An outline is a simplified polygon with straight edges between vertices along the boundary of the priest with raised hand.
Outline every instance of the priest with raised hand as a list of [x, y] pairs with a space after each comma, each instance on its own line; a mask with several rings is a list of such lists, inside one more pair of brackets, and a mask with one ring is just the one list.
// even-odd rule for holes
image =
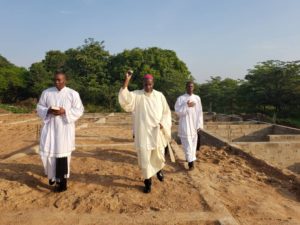
[[128, 91], [128, 85], [132, 76], [132, 71], [128, 71], [125, 76], [125, 80], [122, 87], [119, 92], [119, 102], [122, 108], [127, 112], [132, 112], [134, 115], [133, 120], [134, 126], [135, 148], [137, 152], [138, 162], [142, 172], [142, 176], [144, 177], [144, 193], [148, 193], [151, 192], [151, 188], [152, 182], [151, 177], [155, 175], [161, 182], [165, 179], [162, 170], [165, 164], [164, 150], [171, 138], [171, 112], [165, 97], [162, 93], [153, 89], [154, 83], [154, 77], [150, 74], [146, 74], [143, 79], [143, 90]]
[[37, 112], [43, 123], [40, 140], [40, 153], [45, 172], [48, 177], [50, 186], [56, 184], [55, 191], [60, 192], [67, 190], [67, 179], [70, 175], [70, 163], [72, 150], [75, 150], [75, 122], [82, 116], [84, 109], [78, 92], [70, 88], [66, 87], [66, 74], [60, 71], [55, 73], [54, 78], [54, 82], [55, 86], [47, 89], [43, 91], [37, 106]]
[[175, 111], [179, 118], [178, 136], [180, 137], [185, 156], [188, 163], [189, 170], [194, 170], [194, 163], [196, 159], [196, 153], [198, 134], [199, 130], [203, 129], [203, 116], [201, 100], [199, 96], [193, 93], [194, 89], [194, 82], [190, 81], [186, 83], [186, 93], [177, 98], [175, 105]]

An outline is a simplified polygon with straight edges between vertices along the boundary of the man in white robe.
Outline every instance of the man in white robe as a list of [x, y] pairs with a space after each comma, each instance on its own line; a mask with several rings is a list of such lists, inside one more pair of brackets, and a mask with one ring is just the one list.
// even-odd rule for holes
[[149, 74], [145, 75], [143, 81], [144, 89], [130, 92], [128, 89], [128, 85], [132, 75], [127, 71], [123, 86], [120, 90], [119, 95], [119, 102], [121, 106], [125, 111], [133, 113], [134, 134], [135, 148], [137, 152], [139, 166], [141, 168], [145, 186], [144, 189], [144, 193], [150, 193], [152, 184], [151, 177], [156, 174], [158, 179], [161, 181], [165, 180], [162, 171], [165, 164], [164, 150], [170, 140], [171, 134], [171, 112], [165, 97], [162, 93], [153, 89], [154, 82], [153, 80], [153, 76]]
[[178, 137], [180, 137], [181, 141], [185, 154], [186, 159], [190, 170], [194, 170], [194, 162], [196, 159], [196, 149], [197, 145], [198, 133], [199, 129], [203, 129], [203, 116], [201, 100], [198, 95], [193, 94], [194, 88], [194, 83], [190, 81], [186, 83], [186, 94], [180, 96], [177, 100], [175, 106], [175, 111], [179, 117]]
[[45, 172], [48, 177], [50, 186], [56, 183], [55, 191], [61, 192], [67, 190], [67, 178], [69, 178], [70, 172], [70, 163], [72, 150], [75, 150], [75, 121], [79, 119], [82, 115], [84, 110], [79, 94], [71, 88], [66, 87], [66, 75], [61, 72], [57, 72], [54, 77], [55, 86], [47, 89], [43, 91], [37, 106], [37, 112], [43, 123], [40, 140], [40, 153]]

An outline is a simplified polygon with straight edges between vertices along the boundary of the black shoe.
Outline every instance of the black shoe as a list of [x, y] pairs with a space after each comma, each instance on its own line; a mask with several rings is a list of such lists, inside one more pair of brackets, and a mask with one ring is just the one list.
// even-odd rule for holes
[[146, 193], [150, 193], [151, 191], [151, 186], [152, 182], [150, 177], [149, 179], [145, 179], [144, 182], [145, 186], [143, 192]]
[[56, 184], [54, 188], [54, 192], [62, 192], [60, 182], [56, 182]]
[[49, 185], [54, 185], [55, 183], [56, 182], [51, 180], [53, 179], [49, 179]]
[[65, 178], [63, 178], [61, 182], [61, 191], [66, 191], [67, 189], [67, 179]]
[[193, 170], [194, 170], [194, 161], [190, 162], [189, 161], [188, 166], [190, 171]]
[[55, 187], [54, 192], [63, 192], [67, 190], [67, 180], [66, 178], [62, 178], [60, 182], [56, 182], [56, 186]]
[[164, 180], [164, 176], [162, 170], [161, 170], [157, 172], [157, 177], [159, 181], [163, 182]]

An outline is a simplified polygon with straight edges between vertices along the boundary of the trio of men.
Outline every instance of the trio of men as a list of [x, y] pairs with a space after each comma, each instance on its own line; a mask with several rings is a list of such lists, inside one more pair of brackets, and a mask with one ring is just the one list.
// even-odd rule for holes
[[[143, 79], [143, 90], [128, 91], [128, 86], [133, 74], [127, 71], [123, 85], [120, 90], [118, 97], [120, 105], [126, 112], [130, 112], [134, 115], [133, 120], [134, 142], [137, 153], [138, 163], [144, 178], [144, 193], [151, 193], [152, 177], [156, 175], [159, 181], [163, 182], [164, 176], [162, 170], [165, 164], [165, 149], [171, 139], [171, 124], [172, 126], [171, 112], [165, 97], [162, 93], [153, 89], [154, 85], [154, 77], [150, 74], [145, 75]], [[45, 171], [45, 173], [48, 177], [50, 186], [56, 184], [55, 191], [60, 192], [67, 190], [67, 177], [69, 179], [71, 154], [75, 147], [75, 121], [82, 116], [84, 109], [79, 94], [66, 86], [66, 75], [61, 72], [57, 72], [54, 77], [55, 87], [49, 88], [43, 91], [37, 106], [37, 111], [44, 123], [41, 134], [40, 147], [40, 153]], [[191, 81], [186, 83], [186, 93], [178, 98], [175, 105], [175, 111], [179, 117], [179, 123], [178, 136], [180, 137], [190, 171], [194, 168], [194, 162], [196, 158], [197, 134], [199, 129], [203, 129], [203, 118], [201, 100], [199, 96], [193, 94], [194, 89], [194, 85]]]

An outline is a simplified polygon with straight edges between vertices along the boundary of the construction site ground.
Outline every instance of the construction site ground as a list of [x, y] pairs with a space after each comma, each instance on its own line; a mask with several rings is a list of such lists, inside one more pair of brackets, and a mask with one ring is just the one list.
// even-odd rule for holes
[[148, 194], [143, 193], [143, 181], [138, 165], [133, 143], [130, 115], [123, 114], [87, 115], [77, 124], [76, 139], [76, 150], [72, 153], [71, 174], [66, 192], [58, 193], [53, 192], [53, 187], [48, 184], [38, 152], [38, 136], [41, 122], [35, 114], [27, 114], [19, 115], [2, 113], [0, 117], [0, 224], [29, 224], [33, 225], [42, 224], [170, 224], [206, 225], [229, 224], [254, 225], [292, 225], [300, 224], [300, 189], [299, 184], [285, 175], [259, 163], [250, 157], [245, 157], [229, 149], [210, 146], [203, 144], [197, 154], [196, 169], [188, 172], [181, 145], [172, 144], [176, 158], [176, 163], [172, 163], [167, 155], [164, 171], [165, 175], [165, 182], [160, 182], [153, 176], [152, 192]]

